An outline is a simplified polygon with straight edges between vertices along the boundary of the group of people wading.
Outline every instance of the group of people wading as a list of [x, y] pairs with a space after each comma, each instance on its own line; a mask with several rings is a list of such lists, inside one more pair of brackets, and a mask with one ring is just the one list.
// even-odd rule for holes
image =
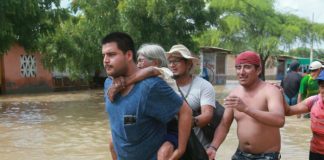
[[[225, 139], [234, 118], [237, 123], [237, 135], [239, 142], [237, 149], [232, 157], [232, 160], [277, 160], [281, 157], [280, 152], [281, 146], [280, 129], [285, 123], [285, 116], [311, 112], [311, 127], [313, 134], [311, 143], [309, 160], [324, 160], [324, 107], [323, 103], [324, 93], [324, 71], [316, 78], [319, 88], [319, 93], [304, 100], [294, 106], [289, 106], [284, 99], [284, 95], [280, 87], [263, 81], [258, 78], [262, 70], [260, 57], [258, 53], [251, 51], [246, 51], [237, 55], [235, 62], [236, 75], [240, 85], [233, 89], [224, 100], [225, 111], [211, 141], [210, 142], [202, 130], [213, 119], [216, 94], [213, 86], [206, 80], [194, 75], [194, 68], [199, 59], [195, 58], [187, 47], [181, 44], [173, 45], [169, 51], [165, 51], [159, 44], [143, 44], [136, 53], [134, 41], [128, 34], [121, 32], [113, 32], [105, 36], [102, 40], [102, 47], [103, 63], [108, 76], [104, 85], [106, 109], [109, 119], [111, 131], [109, 146], [113, 159], [126, 160], [165, 160], [181, 159], [186, 150], [189, 137], [192, 129], [198, 138], [210, 160], [217, 158], [217, 150]], [[192, 114], [199, 110], [199, 114]]]

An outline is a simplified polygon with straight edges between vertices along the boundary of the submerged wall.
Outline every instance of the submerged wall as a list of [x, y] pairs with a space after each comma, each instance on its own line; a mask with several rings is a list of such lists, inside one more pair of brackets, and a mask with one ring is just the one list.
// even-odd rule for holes
[[2, 93], [26, 93], [37, 92], [52, 91], [53, 89], [52, 74], [42, 66], [41, 58], [39, 53], [26, 53], [23, 47], [19, 46], [20, 45], [14, 44], [7, 53], [3, 55], [2, 61], [3, 65], [2, 72], [1, 74], [3, 79]]

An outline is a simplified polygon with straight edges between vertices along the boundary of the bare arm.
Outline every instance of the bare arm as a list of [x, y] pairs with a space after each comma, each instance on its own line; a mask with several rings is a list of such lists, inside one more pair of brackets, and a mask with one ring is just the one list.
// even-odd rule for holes
[[298, 97], [297, 102], [298, 103], [302, 102], [302, 97], [300, 93], [298, 93]]
[[160, 71], [155, 68], [151, 66], [150, 67], [144, 68], [139, 70], [139, 71], [132, 75], [126, 78], [125, 83], [126, 86], [130, 85], [145, 79], [149, 77], [156, 76], [157, 76], [161, 74]]
[[249, 115], [257, 120], [262, 123], [270, 126], [277, 127], [283, 127], [285, 122], [285, 109], [283, 104], [284, 100], [284, 99], [281, 92], [278, 89], [271, 86], [267, 92], [271, 94], [269, 94], [268, 93], [267, 98], [268, 104], [267, 102], [268, 107], [268, 111], [257, 110], [257, 109], [246, 108], [245, 113]]
[[192, 112], [191, 108], [190, 108], [186, 102], [183, 102], [178, 115], [179, 115], [178, 122], [178, 147], [173, 153], [171, 157], [171, 159], [178, 159], [182, 156], [186, 149], [187, 144], [191, 131]]
[[233, 109], [229, 108], [226, 108], [224, 112], [224, 114], [221, 121], [214, 134], [214, 136], [213, 140], [210, 145], [212, 147], [207, 148], [207, 153], [209, 157], [210, 160], [212, 160], [215, 158], [216, 152], [220, 145], [222, 144], [226, 137], [229, 131], [229, 130], [234, 118], [234, 113]]
[[212, 120], [213, 116], [213, 108], [215, 105], [215, 99], [216, 95], [215, 91], [213, 87], [210, 83], [207, 82], [207, 83], [201, 86], [200, 98], [199, 96], [201, 106], [200, 107], [200, 114], [195, 117], [197, 124], [196, 122], [197, 127], [201, 127], [200, 128], [205, 126]]
[[152, 76], [157, 76], [161, 74], [160, 71], [153, 67], [148, 67], [143, 69], [142, 69], [137, 72], [134, 74], [128, 77], [118, 77], [113, 80], [113, 85], [109, 88], [108, 93], [109, 100], [113, 102], [114, 100], [114, 96], [122, 90], [127, 86], [128, 86]]
[[229, 96], [225, 99], [225, 106], [230, 108], [234, 108], [241, 112], [243, 112], [252, 117], [261, 123], [271, 126], [276, 127], [283, 127], [285, 120], [285, 109], [283, 103], [283, 97], [280, 91], [280, 90], [273, 86], [269, 86], [271, 87], [266, 88], [267, 90], [265, 97], [266, 96], [267, 103], [268, 111], [259, 110], [254, 107], [248, 107], [241, 98], [233, 95]]
[[297, 105], [289, 106], [290, 105], [286, 104], [286, 110], [285, 115], [288, 116], [300, 114], [309, 112], [309, 110], [306, 104], [306, 100], [308, 99], [305, 99], [305, 100], [301, 102], [296, 104]]
[[201, 127], [200, 128], [205, 126], [212, 120], [213, 114], [213, 106], [208, 105], [204, 105], [202, 106], [201, 107], [201, 114], [195, 117], [195, 119], [197, 119], [196, 123], [197, 127]]

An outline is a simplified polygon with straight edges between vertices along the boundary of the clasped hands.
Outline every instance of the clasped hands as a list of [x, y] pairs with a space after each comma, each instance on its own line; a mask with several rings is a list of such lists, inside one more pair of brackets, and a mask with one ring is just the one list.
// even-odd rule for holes
[[126, 88], [125, 78], [123, 77], [118, 77], [113, 79], [113, 83], [112, 84], [108, 90], [107, 94], [110, 101], [113, 102], [116, 94], [120, 92], [124, 89]]

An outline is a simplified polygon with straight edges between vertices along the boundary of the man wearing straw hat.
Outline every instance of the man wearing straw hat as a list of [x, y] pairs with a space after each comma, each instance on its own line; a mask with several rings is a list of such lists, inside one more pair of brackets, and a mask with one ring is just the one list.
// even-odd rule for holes
[[169, 67], [173, 73], [173, 76], [176, 81], [179, 90], [190, 106], [195, 113], [200, 112], [193, 116], [193, 124], [192, 124], [194, 131], [198, 138], [205, 148], [208, 148], [210, 143], [206, 138], [202, 131], [201, 127], [205, 126], [211, 121], [213, 114], [213, 107], [215, 107], [215, 91], [211, 83], [202, 78], [198, 76], [193, 75], [194, 65], [200, 60], [191, 55], [191, 53], [187, 47], [181, 44], [176, 45], [172, 46], [170, 50], [166, 54], [169, 63]]

